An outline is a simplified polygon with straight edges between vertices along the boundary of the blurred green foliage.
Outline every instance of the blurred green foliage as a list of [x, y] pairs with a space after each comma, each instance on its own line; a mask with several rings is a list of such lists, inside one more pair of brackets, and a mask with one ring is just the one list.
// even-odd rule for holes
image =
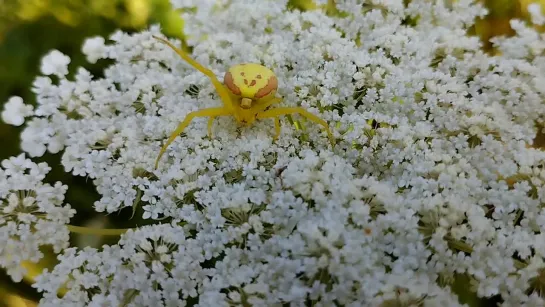
[[[102, 62], [92, 65], [87, 62], [81, 52], [81, 47], [85, 38], [98, 35], [107, 36], [117, 29], [132, 32], [144, 29], [153, 24], [159, 23], [167, 36], [183, 38], [183, 22], [176, 11], [172, 10], [168, 0], [0, 0], [0, 110], [10, 96], [21, 96], [26, 103], [35, 104], [35, 99], [31, 91], [32, 82], [39, 73], [40, 58], [51, 49], [56, 49], [71, 57], [70, 67], [72, 74], [77, 67], [84, 67], [99, 78], [106, 63]], [[122, 228], [142, 225], [146, 222], [138, 218], [130, 219], [132, 212], [131, 208], [105, 218], [103, 214], [96, 214], [92, 208], [93, 202], [99, 198], [91, 182], [82, 177], [74, 177], [66, 173], [60, 165], [60, 154], [43, 156], [35, 161], [47, 161], [53, 169], [46, 180], [50, 182], [61, 181], [69, 186], [66, 201], [79, 212], [71, 224], [82, 225], [91, 223], [96, 227], [115, 227]], [[532, 2], [541, 2], [545, 8], [545, 0], [481, 0], [490, 10], [490, 14], [486, 19], [478, 21], [471, 32], [480, 36], [486, 42], [490, 37], [505, 34], [512, 34], [509, 24], [510, 18], [527, 18], [526, 6]], [[22, 127], [8, 126], [0, 121], [1, 160], [20, 153], [19, 137]], [[27, 284], [14, 285], [4, 273], [0, 270], [0, 301], [3, 302], [2, 293], [10, 293], [36, 300], [40, 296]], [[463, 276], [457, 278], [454, 288], [470, 306], [485, 306], [493, 302], [477, 299], [467, 288], [467, 281]], [[289, 0], [290, 6], [295, 9], [306, 10], [315, 9], [316, 5], [309, 0]], [[85, 245], [81, 238], [75, 238], [72, 246]], [[51, 266], [54, 261], [53, 255], [48, 254], [48, 264], [40, 267]], [[99, 245], [109, 241], [87, 241], [88, 245]], [[335, 0], [329, 0], [329, 6], [333, 5]], [[491, 47], [485, 43], [486, 49]]]
[[171, 36], [182, 37], [182, 31], [183, 23], [177, 12], [171, 9], [168, 0], [9, 0], [5, 0], [0, 7], [0, 85], [0, 100], [3, 104], [9, 96], [16, 95], [22, 96], [26, 103], [33, 103], [33, 96], [30, 92], [30, 84], [38, 73], [40, 58], [51, 49], [57, 49], [71, 57], [71, 68], [86, 64], [80, 50], [83, 40], [88, 37], [97, 35], [106, 36], [118, 28], [129, 32], [141, 30], [155, 23], [160, 23], [165, 34]]

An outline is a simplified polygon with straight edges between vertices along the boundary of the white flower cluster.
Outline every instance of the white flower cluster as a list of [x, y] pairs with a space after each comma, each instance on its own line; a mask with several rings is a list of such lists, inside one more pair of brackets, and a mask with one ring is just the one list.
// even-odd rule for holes
[[47, 54], [43, 57], [40, 68], [42, 73], [45, 75], [55, 75], [61, 78], [68, 74], [68, 65], [71, 61], [69, 57], [57, 50], [52, 50]]
[[22, 265], [24, 261], [38, 262], [43, 255], [39, 248], [44, 245], [52, 245], [56, 254], [68, 246], [69, 233], [66, 225], [75, 212], [69, 205], [63, 205], [64, 195], [68, 187], [58, 182], [53, 186], [41, 182], [50, 169], [45, 163], [36, 164], [26, 158], [22, 155], [1, 161], [0, 176], [0, 267], [5, 269], [14, 281], [20, 281], [26, 272]]
[[[290, 190], [273, 192], [267, 205], [246, 195], [245, 203], [224, 203], [201, 201], [208, 208], [199, 215], [193, 206], [185, 206], [188, 218], [196, 220], [183, 227], [169, 224], [147, 226], [123, 236], [119, 245], [103, 247], [101, 251], [89, 248], [79, 251], [68, 249], [59, 257], [60, 263], [53, 271], [42, 274], [34, 286], [45, 293], [41, 305], [46, 306], [116, 306], [128, 301], [137, 306], [182, 306], [195, 302], [199, 306], [228, 306], [235, 305], [274, 306], [286, 302], [302, 306], [309, 300], [330, 306], [336, 303], [358, 305], [375, 305], [390, 301], [410, 303], [425, 302], [432, 305], [459, 306], [455, 297], [449, 290], [439, 286], [428, 277], [437, 275], [437, 270], [427, 265], [425, 260], [430, 256], [410, 209], [399, 208], [399, 212], [376, 215], [389, 207], [402, 205], [402, 199], [391, 192], [391, 188], [368, 178], [354, 179], [351, 168], [340, 160], [326, 155], [293, 160], [285, 171], [293, 174], [310, 170], [326, 180], [340, 167], [348, 174], [338, 183], [330, 186], [328, 196], [308, 197], [309, 201], [316, 202], [311, 206], [303, 201], [304, 183]], [[244, 187], [231, 185], [223, 187], [235, 197], [243, 198]], [[66, 284], [68, 289], [62, 298], [58, 298], [57, 293]], [[394, 247], [392, 240], [394, 236], [405, 236], [404, 241], [397, 240]], [[405, 221], [403, 229], [394, 226]], [[218, 191], [210, 191], [208, 197], [216, 195]], [[284, 184], [290, 186], [289, 176]]]
[[[99, 79], [80, 67], [72, 81], [63, 77], [61, 56], [54, 66], [60, 81], [41, 76], [35, 83], [38, 106], [22, 137], [23, 149], [33, 156], [64, 150], [62, 162], [68, 172], [92, 178], [102, 198], [94, 204], [97, 211], [114, 212], [129, 206], [142, 206], [148, 219], [171, 218], [176, 224], [148, 227], [126, 235], [118, 245], [99, 250], [67, 251], [53, 272], [44, 274], [36, 286], [45, 293], [43, 304], [74, 306], [80, 304], [112, 305], [130, 301], [136, 306], [194, 304], [204, 306], [255, 305], [378, 306], [398, 303], [457, 307], [459, 300], [449, 287], [458, 276], [470, 277], [472, 290], [480, 297], [499, 297], [504, 306], [543, 306], [545, 282], [545, 152], [531, 146], [539, 130], [545, 126], [545, 37], [520, 21], [512, 21], [516, 36], [493, 40], [501, 55], [484, 53], [478, 38], [466, 35], [475, 18], [487, 12], [471, 1], [335, 0], [336, 10], [296, 11], [285, 0], [175, 1], [171, 2], [182, 11], [193, 56], [219, 76], [232, 64], [255, 61], [273, 69], [279, 79], [279, 92], [286, 106], [301, 106], [329, 121], [338, 144], [332, 148], [320, 128], [293, 116], [297, 126], [284, 120], [280, 140], [273, 142], [274, 122], [264, 120], [242, 129], [229, 117], [216, 119], [213, 138], [207, 137], [207, 118], [196, 119], [168, 149], [157, 171], [153, 166], [162, 143], [189, 112], [221, 104], [209, 80], [151, 36], [160, 35], [157, 28], [133, 35], [117, 32], [107, 41], [93, 37], [82, 48], [91, 63], [106, 58], [114, 61]], [[60, 300], [55, 294], [67, 280], [68, 293]]]
[[[130, 303], [137, 306], [156, 306], [160, 301], [166, 306], [182, 306], [186, 300], [197, 297], [197, 289], [202, 288], [207, 273], [200, 265], [206, 261], [202, 246], [198, 240], [186, 238], [184, 229], [178, 226], [159, 225], [143, 227], [135, 232], [131, 230], [123, 236], [118, 245], [111, 246], [105, 245], [100, 251], [92, 248], [80, 250], [69, 248], [59, 257], [60, 263], [52, 272], [46, 271], [39, 276], [34, 286], [45, 293], [40, 306], [121, 306]], [[62, 291], [63, 287], [67, 289], [62, 298], [57, 298], [57, 292]]]
[[12, 96], [4, 105], [4, 109], [1, 114], [2, 121], [10, 125], [19, 126], [23, 124], [26, 116], [27, 117], [34, 115], [33, 110], [33, 105], [25, 105], [22, 98], [17, 96]]

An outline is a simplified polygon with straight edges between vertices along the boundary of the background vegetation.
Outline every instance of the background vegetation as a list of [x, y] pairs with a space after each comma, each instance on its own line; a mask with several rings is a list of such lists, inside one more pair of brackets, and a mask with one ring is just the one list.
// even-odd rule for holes
[[[168, 0], [0, 0], [0, 110], [11, 96], [21, 96], [26, 103], [35, 104], [35, 99], [31, 91], [32, 82], [39, 72], [40, 58], [51, 49], [56, 49], [71, 57], [70, 69], [73, 74], [75, 68], [83, 66], [99, 78], [106, 63], [90, 65], [80, 51], [84, 38], [98, 35], [107, 36], [117, 29], [132, 32], [144, 29], [153, 24], [160, 24], [165, 34], [172, 37], [183, 38], [183, 22], [176, 11], [172, 10]], [[48, 162], [53, 169], [46, 180], [50, 182], [61, 181], [69, 186], [66, 202], [72, 205], [78, 212], [71, 224], [98, 227], [114, 227], [118, 228], [131, 227], [145, 224], [143, 220], [137, 218], [138, 213], [131, 219], [132, 212], [128, 210], [115, 215], [105, 216], [93, 213], [92, 205], [99, 197], [92, 184], [81, 177], [75, 177], [65, 173], [60, 164], [60, 154], [46, 156], [36, 160]], [[486, 42], [490, 37], [498, 35], [511, 35], [512, 31], [509, 26], [509, 20], [513, 18], [529, 18], [525, 7], [532, 2], [540, 2], [545, 8], [545, 0], [481, 0], [490, 10], [490, 14], [485, 20], [479, 20], [471, 32], [480, 36], [489, 52], [494, 52]], [[40, 297], [30, 285], [32, 275], [38, 274], [44, 267], [52, 267], [55, 263], [55, 256], [50, 252], [43, 250], [47, 256], [39, 265], [29, 265], [30, 276], [22, 283], [14, 284], [4, 272], [0, 270], [0, 306], [35, 306]], [[9, 126], [0, 121], [0, 160], [20, 153], [19, 138], [22, 127]], [[465, 302], [473, 306], [485, 306], [494, 305], [494, 299], [486, 300], [479, 300], [466, 291], [467, 282], [460, 278], [455, 282], [455, 288]], [[77, 236], [73, 238], [72, 246], [99, 246], [107, 242], [102, 238], [98, 238]], [[295, 8], [304, 10], [315, 8], [311, 0], [291, 0], [291, 5]], [[540, 134], [534, 145], [545, 149], [545, 136]]]

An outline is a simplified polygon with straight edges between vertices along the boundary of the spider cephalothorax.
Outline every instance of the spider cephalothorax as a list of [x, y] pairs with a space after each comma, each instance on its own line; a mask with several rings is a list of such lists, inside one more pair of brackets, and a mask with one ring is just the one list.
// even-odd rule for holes
[[271, 102], [275, 103], [280, 101], [275, 100], [275, 96], [278, 86], [278, 81], [273, 71], [259, 64], [253, 63], [245, 63], [232, 66], [225, 74], [223, 83], [228, 90], [235, 111], [233, 115], [240, 124], [247, 125], [251, 125], [256, 118], [257, 113], [265, 110], [262, 106], [270, 106]]
[[331, 142], [335, 142], [327, 124], [324, 120], [300, 107], [280, 107], [268, 109], [271, 105], [281, 102], [281, 98], [275, 97], [278, 85], [277, 79], [273, 71], [259, 64], [249, 63], [232, 66], [225, 74], [223, 84], [218, 80], [214, 73], [191, 58], [183, 51], [164, 39], [153, 36], [158, 40], [164, 43], [174, 50], [178, 55], [196, 69], [200, 71], [210, 79], [219, 95], [224, 105], [220, 107], [203, 109], [189, 113], [186, 117], [178, 126], [161, 149], [155, 163], [156, 168], [161, 157], [172, 142], [189, 124], [194, 117], [209, 117], [208, 126], [208, 133], [211, 138], [213, 120], [219, 116], [234, 116], [238, 123], [245, 125], [251, 125], [256, 119], [269, 118], [274, 118], [275, 126], [275, 135], [273, 139], [277, 139], [280, 133], [280, 116], [297, 113], [314, 122], [323, 126], [326, 131]]
[[232, 66], [226, 73], [224, 79], [224, 83], [234, 96], [241, 99], [240, 108], [247, 109], [251, 108], [252, 103], [255, 99], [258, 104], [263, 101], [270, 99], [274, 96], [278, 87], [278, 82], [274, 73], [269, 69], [259, 64], [249, 63]]

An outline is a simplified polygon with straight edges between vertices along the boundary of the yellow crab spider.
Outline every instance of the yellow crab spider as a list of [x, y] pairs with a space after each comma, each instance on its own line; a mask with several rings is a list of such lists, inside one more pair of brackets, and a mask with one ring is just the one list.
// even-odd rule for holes
[[206, 68], [168, 41], [158, 37], [152, 36], [167, 45], [172, 49], [183, 59], [210, 79], [223, 103], [222, 107], [202, 109], [189, 113], [173, 132], [161, 149], [155, 163], [155, 169], [157, 169], [159, 161], [168, 147], [174, 140], [190, 123], [195, 117], [209, 117], [208, 126], [208, 135], [212, 138], [212, 125], [215, 118], [219, 116], [233, 116], [239, 124], [250, 125], [257, 119], [274, 118], [275, 130], [274, 140], [278, 138], [281, 129], [279, 117], [283, 115], [298, 114], [324, 127], [333, 146], [334, 139], [326, 121], [300, 107], [282, 107], [267, 109], [272, 105], [281, 102], [281, 98], [275, 97], [278, 84], [275, 74], [269, 69], [259, 64], [251, 63], [239, 64], [231, 67], [225, 74], [223, 85], [217, 78], [212, 71]]

